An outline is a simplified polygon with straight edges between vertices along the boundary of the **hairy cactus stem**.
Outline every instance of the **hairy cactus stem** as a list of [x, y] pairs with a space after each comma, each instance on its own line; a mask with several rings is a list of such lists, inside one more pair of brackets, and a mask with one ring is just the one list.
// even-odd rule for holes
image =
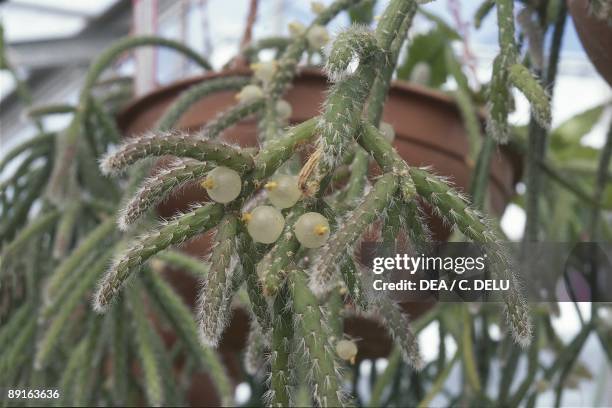
[[487, 119], [486, 128], [487, 134], [498, 143], [507, 143], [510, 131], [507, 119], [510, 109], [510, 103], [512, 97], [508, 88], [508, 73], [503, 64], [503, 59], [501, 55], [498, 55], [493, 62], [492, 78], [490, 83], [488, 99], [488, 107], [489, 115]]
[[378, 73], [371, 90], [367, 105], [367, 118], [373, 125], [378, 126], [387, 94], [390, 86], [392, 76], [396, 66], [400, 51], [409, 30], [412, 25], [412, 22], [418, 8], [417, 1], [411, 0], [394, 1], [388, 5], [388, 10], [381, 19], [376, 30], [376, 36], [379, 46], [385, 53], [384, 64]]
[[513, 64], [508, 69], [508, 79], [515, 87], [521, 91], [530, 102], [533, 116], [542, 128], [546, 129], [550, 126], [551, 118], [550, 104], [548, 96], [540, 84], [533, 76], [529, 70], [523, 64]]
[[227, 298], [231, 294], [234, 271], [238, 264], [238, 256], [236, 250], [236, 236], [238, 224], [236, 216], [232, 214], [227, 214], [220, 223], [215, 238], [215, 244], [210, 259], [211, 267], [207, 278], [204, 282], [198, 300], [198, 314], [197, 319], [199, 327], [200, 338], [203, 343], [212, 347], [217, 347], [223, 331], [228, 323], [230, 311], [230, 305]]
[[198, 234], [202, 233], [216, 225], [221, 219], [223, 212], [223, 206], [219, 204], [207, 204], [202, 206], [197, 206], [189, 212], [178, 216], [163, 224], [161, 228], [151, 231], [135, 241], [125, 253], [117, 255], [109, 270], [100, 283], [98, 290], [94, 298], [94, 309], [99, 312], [103, 312], [125, 282], [127, 278], [153, 255], [172, 245], [180, 244]]
[[[351, 144], [369, 92], [377, 74], [376, 64], [380, 58], [382, 52], [378, 45], [374, 34], [365, 27], [359, 26], [353, 26], [339, 34], [335, 40], [326, 65], [326, 70], [330, 79], [334, 82], [317, 125], [319, 136], [316, 150], [300, 173], [299, 180], [299, 185], [306, 196], [313, 196], [319, 191], [321, 182], [325, 176], [333, 170], [340, 161], [342, 156]], [[359, 58], [359, 66], [353, 74], [348, 74], [347, 70], [354, 57]]]
[[165, 199], [172, 193], [178, 190], [183, 186], [190, 181], [199, 179], [204, 177], [214, 166], [192, 159], [174, 159], [167, 167], [145, 180], [139, 189], [125, 205], [121, 211], [118, 220], [118, 224], [120, 229], [125, 231], [147, 211]]
[[55, 311], [53, 319], [50, 325], [45, 331], [44, 337], [40, 340], [35, 357], [35, 366], [41, 368], [45, 365], [57, 345], [61, 339], [61, 334], [72, 315], [74, 310], [80, 302], [84, 301], [86, 292], [94, 287], [97, 280], [107, 267], [107, 264], [116, 248], [112, 248], [100, 256], [96, 262], [81, 275], [76, 285], [57, 307]]
[[501, 64], [505, 67], [515, 62], [517, 57], [517, 47], [515, 41], [514, 5], [514, 0], [495, 0], [497, 7], [498, 32], [499, 42], [503, 64]]
[[90, 99], [91, 90], [105, 69], [119, 56], [128, 50], [144, 46], [156, 46], [169, 48], [185, 55], [205, 69], [211, 69], [210, 64], [197, 53], [179, 42], [151, 36], [128, 37], [116, 43], [103, 52], [93, 64], [86, 75], [85, 82], [80, 94], [76, 112], [64, 136], [64, 143], [56, 161], [51, 176], [49, 195], [59, 199], [64, 184], [70, 179], [70, 169], [75, 165], [74, 157], [77, 151], [76, 147], [88, 107]]
[[110, 235], [112, 236], [115, 228], [115, 217], [110, 217], [103, 222], [86, 236], [72, 252], [69, 257], [62, 261], [54, 271], [45, 286], [45, 297], [53, 298], [61, 287], [67, 280], [73, 271], [77, 269], [88, 255], [93, 251]]
[[321, 297], [326, 295], [334, 284], [336, 275], [339, 265], [328, 261], [339, 256], [351, 256], [354, 245], [369, 225], [376, 219], [380, 217], [389, 204], [398, 186], [398, 177], [388, 172], [378, 180], [359, 206], [349, 214], [346, 220], [330, 238], [326, 244], [319, 252], [311, 267], [311, 273], [309, 286], [316, 295]]
[[241, 233], [239, 237], [238, 245], [239, 253], [241, 254], [240, 259], [252, 310], [257, 320], [258, 325], [262, 334], [267, 334], [272, 327], [270, 313], [267, 301], [264, 296], [264, 290], [261, 285], [257, 275], [256, 264], [259, 260], [260, 256], [253, 242], [250, 238], [247, 233]]
[[509, 279], [511, 289], [503, 293], [506, 311], [515, 341], [522, 346], [529, 345], [531, 334], [531, 320], [528, 307], [521, 293], [521, 289], [517, 278], [508, 262], [508, 258], [500, 246], [497, 235], [484, 217], [477, 211], [471, 208], [462, 196], [441, 179], [434, 176], [424, 169], [410, 168], [409, 172], [418, 192], [449, 225], [456, 226], [467, 237], [477, 243], [483, 244], [493, 276], [499, 279]]
[[401, 157], [390, 143], [384, 138], [379, 129], [368, 123], [363, 121], [357, 134], [357, 141], [366, 151], [372, 155], [384, 172], [394, 174], [400, 177], [400, 183], [399, 188], [402, 198], [406, 202], [411, 201], [416, 195], [416, 190], [413, 183], [408, 176], [410, 167]]
[[254, 186], [257, 188], [270, 176], [286, 161], [291, 157], [299, 145], [305, 143], [313, 136], [316, 126], [316, 118], [312, 118], [300, 124], [289, 129], [284, 136], [270, 141], [266, 142], [254, 159], [254, 169], [252, 173], [252, 178], [254, 181]]
[[[160, 131], [169, 131], [189, 108], [197, 101], [209, 95], [219, 92], [231, 90], [239, 90], [250, 82], [250, 78], [245, 76], [230, 76], [225, 77], [210, 79], [191, 87], [182, 93], [178, 99], [170, 106], [159, 120], [156, 127]], [[210, 138], [214, 138], [225, 127], [236, 122], [244, 117], [254, 113], [253, 110], [256, 104], [253, 104], [238, 106], [226, 111], [216, 119], [206, 125], [204, 129], [201, 133]]]
[[164, 314], [173, 327], [174, 330], [188, 349], [189, 353], [195, 357], [200, 365], [207, 370], [212, 379], [224, 405], [230, 405], [233, 399], [231, 381], [228, 376], [222, 362], [215, 352], [207, 347], [203, 347], [199, 341], [197, 326], [192, 313], [183, 301], [167, 283], [157, 274], [147, 271], [142, 275], [144, 283], [150, 295], [156, 303], [160, 312]]
[[241, 173], [248, 171], [253, 168], [253, 158], [247, 153], [237, 148], [216, 141], [194, 139], [188, 134], [181, 132], [152, 132], [126, 142], [115, 152], [109, 154], [101, 161], [100, 168], [104, 174], [115, 174], [142, 159], [149, 158], [156, 156], [170, 155], [190, 158], [203, 161], [210, 161], [220, 165], [229, 167]]
[[300, 245], [293, 231], [295, 222], [300, 216], [306, 212], [306, 208], [302, 203], [298, 203], [286, 217], [285, 227], [281, 236], [274, 246], [263, 258], [257, 266], [257, 274], [262, 285], [264, 295], [270, 297], [275, 296], [285, 280], [288, 266], [294, 259], [300, 247]]
[[45, 212], [39, 215], [34, 219], [24, 228], [18, 234], [10, 243], [3, 248], [1, 257], [5, 266], [8, 263], [10, 259], [16, 255], [32, 238], [50, 229], [58, 219], [60, 215], [59, 211], [51, 210], [52, 211]]
[[306, 37], [309, 30], [316, 26], [325, 26], [342, 11], [356, 4], [362, 0], [336, 0], [314, 19], [304, 32], [293, 40], [287, 48], [279, 60], [278, 67], [271, 81], [268, 91], [270, 99], [277, 100], [285, 91], [287, 86], [292, 80], [301, 57], [307, 46], [307, 41]]
[[291, 298], [289, 289], [285, 286], [276, 294], [273, 304], [273, 323], [271, 346], [271, 358], [270, 391], [267, 397], [270, 407], [284, 407], [291, 406], [292, 398], [291, 382], [293, 375], [290, 374], [292, 370], [289, 363], [294, 332]]
[[143, 373], [143, 383], [145, 394], [149, 404], [153, 406], [162, 406], [166, 398], [163, 380], [163, 369], [159, 357], [156, 352], [156, 348], [154, 341], [158, 335], [154, 331], [149, 320], [147, 319], [141, 295], [140, 286], [129, 289], [129, 304], [132, 310], [135, 340], [137, 345], [136, 350], [139, 358]]
[[303, 271], [295, 269], [288, 274], [288, 286], [291, 292], [293, 308], [294, 326], [296, 341], [296, 352], [304, 358], [309, 366], [308, 378], [312, 381], [311, 388], [315, 402], [322, 407], [338, 407], [343, 406], [344, 399], [339, 378], [339, 369], [332, 346], [329, 341], [329, 329], [321, 312], [317, 298], [308, 288], [306, 275]]
[[457, 59], [451, 47], [447, 45], [444, 50], [446, 64], [451, 74], [457, 83], [457, 89], [454, 93], [454, 98], [459, 108], [468, 137], [468, 144], [469, 148], [468, 159], [468, 163], [472, 168], [475, 164], [482, 144], [481, 125], [479, 118], [477, 114], [477, 109], [474, 104], [471, 97], [468, 81], [462, 69], [461, 65]]
[[251, 320], [250, 327], [246, 348], [243, 355], [243, 364], [247, 373], [247, 374], [260, 378], [263, 371], [267, 364], [266, 357], [269, 353], [269, 338], [263, 334], [258, 324], [255, 320]]
[[400, 350], [404, 361], [416, 370], [420, 370], [425, 366], [419, 350], [418, 340], [406, 315], [402, 313], [399, 306], [384, 294], [370, 302], [374, 311], [383, 322], [391, 337]]

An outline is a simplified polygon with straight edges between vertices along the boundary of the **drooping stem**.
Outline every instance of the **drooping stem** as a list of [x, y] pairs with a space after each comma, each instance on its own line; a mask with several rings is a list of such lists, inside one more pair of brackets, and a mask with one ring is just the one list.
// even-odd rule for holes
[[[526, 219], [523, 241], [525, 249], [529, 242], [534, 242], [538, 240], [539, 222], [539, 198], [542, 192], [542, 180], [541, 173], [538, 168], [538, 162], [545, 160], [547, 138], [546, 129], [541, 126], [532, 118], [529, 124], [529, 135], [526, 162], [526, 199], [525, 203]], [[544, 79], [544, 89], [553, 90], [556, 77], [560, 54], [561, 45], [567, 17], [567, 7], [565, 2], [561, 2], [558, 16], [555, 25], [552, 39], [550, 55], [547, 64], [546, 73]]]
[[329, 329], [325, 326], [325, 322], [317, 299], [308, 287], [306, 274], [300, 270], [292, 270], [289, 275], [289, 285], [293, 302], [294, 321], [296, 333], [297, 348], [296, 352], [307, 358], [307, 362], [309, 371], [308, 376], [312, 382], [311, 388], [315, 401], [322, 407], [343, 407], [341, 386], [337, 374], [337, 369], [333, 351], [329, 342]]
[[274, 300], [273, 311], [273, 318], [274, 322], [272, 331], [271, 354], [270, 406], [275, 407], [285, 407], [290, 406], [292, 390], [291, 389], [292, 370], [289, 363], [290, 358], [291, 346], [293, 339], [293, 321], [290, 292], [286, 286], [279, 291]]

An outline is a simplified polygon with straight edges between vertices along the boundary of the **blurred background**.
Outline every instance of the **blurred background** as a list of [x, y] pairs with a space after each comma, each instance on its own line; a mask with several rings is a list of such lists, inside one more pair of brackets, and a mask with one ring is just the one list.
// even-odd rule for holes
[[[90, 61], [115, 40], [133, 33], [143, 34], [152, 33], [184, 42], [207, 57], [216, 69], [220, 68], [237, 53], [248, 8], [248, 0], [13, 0], [0, 2], [0, 18], [4, 26], [9, 58], [16, 68], [21, 79], [27, 81], [37, 106], [52, 103], [75, 102]], [[612, 99], [611, 89], [597, 73], [586, 56], [572, 24], [567, 24], [553, 103], [553, 128], [578, 113]], [[476, 86], [490, 80], [492, 60], [497, 52], [497, 31], [495, 13], [487, 17], [479, 30], [474, 29], [472, 18], [479, 1], [439, 0], [426, 5], [425, 9], [437, 15], [462, 34], [465, 40], [459, 52], [470, 66], [469, 81]], [[197, 68], [175, 53], [163, 50], [144, 50], [116, 62], [113, 75], [138, 77], [133, 92], [137, 95], [194, 73]], [[591, 376], [566, 391], [563, 402], [565, 406], [612, 406], [612, 373], [600, 344], [595, 338], [590, 338], [583, 350], [579, 360], [590, 370]], [[3, 70], [0, 74], [0, 156], [10, 148], [34, 134], [34, 126], [26, 117], [12, 76]], [[287, 34], [287, 23], [294, 21], [308, 22], [312, 17], [309, 1], [277, 0], [261, 0], [254, 34], [255, 38]], [[563, 303], [561, 307], [561, 314], [552, 321], [565, 341], [574, 337], [581, 325], [572, 303]], [[522, 208], [510, 203], [502, 219], [502, 228], [510, 239], [519, 240], [523, 233], [525, 217]], [[612, 113], [608, 107], [598, 122], [581, 141], [586, 145], [601, 147]], [[434, 323], [421, 334], [421, 346], [426, 360], [434, 359], [438, 349], [437, 329]], [[526, 124], [529, 119], [528, 103], [517, 93], [517, 108], [510, 118], [514, 125]], [[62, 129], [70, 119], [69, 115], [45, 116], [45, 128], [50, 131]], [[432, 21], [417, 15], [411, 36], [426, 32], [432, 27]], [[331, 31], [347, 25], [349, 19], [344, 15], [330, 24]], [[543, 394], [538, 402], [543, 405], [552, 404], [553, 393]], [[238, 388], [239, 398], [246, 402], [249, 392], [247, 385]], [[366, 381], [372, 363], [365, 361], [360, 368]], [[383, 359], [376, 362], [376, 369], [383, 370], [387, 362]], [[0, 181], [14, 170], [9, 166], [0, 175]], [[580, 309], [586, 319], [589, 315], [590, 309], [581, 304]], [[526, 361], [521, 360], [518, 370], [526, 370]], [[384, 8], [387, 1], [378, 1], [377, 10]], [[499, 371], [492, 367], [491, 375], [499, 375]], [[447, 350], [456, 347], [450, 340]], [[452, 88], [453, 84], [449, 82], [441, 86]], [[524, 186], [518, 185], [518, 193], [523, 192]]]

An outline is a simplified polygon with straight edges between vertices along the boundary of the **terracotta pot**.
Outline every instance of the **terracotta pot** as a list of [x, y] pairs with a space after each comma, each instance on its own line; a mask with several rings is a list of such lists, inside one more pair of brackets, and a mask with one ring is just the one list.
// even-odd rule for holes
[[[382, 118], [393, 126], [396, 132], [395, 147], [405, 160], [413, 166], [432, 166], [438, 174], [451, 177], [459, 189], [465, 190], [469, 184], [471, 168], [466, 159], [468, 152], [467, 139], [459, 111], [450, 98], [439, 92], [402, 82], [392, 85]], [[159, 89], [131, 103], [118, 117], [119, 124], [125, 135], [141, 134], [150, 129], [178, 96], [191, 86], [206, 80], [239, 73], [248, 74], [243, 71], [229, 71], [190, 78]], [[292, 123], [299, 123], [318, 114], [329, 85], [321, 72], [313, 69], [303, 69], [284, 98], [293, 106]], [[491, 208], [500, 215], [514, 193], [514, 186], [520, 175], [520, 160], [502, 148], [493, 157], [489, 184]], [[391, 344], [383, 329], [374, 322], [359, 318], [348, 318], [344, 327], [349, 335], [362, 339], [358, 359], [375, 358], [388, 355]], [[235, 92], [220, 92], [211, 97], [202, 99], [193, 105], [179, 120], [177, 127], [188, 130], [198, 129], [222, 111], [235, 104]], [[233, 374], [237, 374], [235, 355], [244, 346], [248, 329], [248, 321], [244, 313], [239, 311], [228, 330], [232, 335], [225, 335], [221, 347], [221, 351]], [[185, 188], [158, 208], [160, 215], [168, 217], [196, 202], [207, 201], [204, 190], [194, 184], [194, 188]], [[244, 146], [257, 146], [256, 122], [250, 118], [225, 131], [221, 139]], [[186, 274], [179, 271], [169, 271], [167, 277], [188, 303], [194, 305], [199, 285]], [[210, 247], [211, 234], [205, 234], [185, 244], [184, 251], [199, 257], [205, 255]], [[435, 240], [445, 240], [450, 232], [440, 220], [432, 216], [429, 221]], [[405, 308], [414, 318], [433, 306], [429, 303], [406, 304]]]
[[600, 20], [589, 14], [589, 0], [568, 0], [569, 11], [571, 15], [577, 32], [584, 49], [593, 64], [601, 76], [612, 86], [612, 26], [605, 21]]

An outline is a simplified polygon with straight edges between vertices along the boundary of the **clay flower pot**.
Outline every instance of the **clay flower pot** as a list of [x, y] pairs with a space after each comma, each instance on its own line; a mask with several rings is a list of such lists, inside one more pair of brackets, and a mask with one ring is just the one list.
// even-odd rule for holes
[[612, 86], [612, 25], [593, 16], [589, 12], [589, 0], [568, 0], [569, 11], [571, 15], [577, 32], [584, 49], [593, 64], [601, 76]]
[[[450, 98], [442, 93], [403, 82], [392, 85], [382, 118], [394, 127], [396, 134], [394, 145], [405, 160], [412, 166], [431, 166], [440, 175], [451, 177], [459, 189], [465, 191], [469, 183], [472, 168], [466, 159], [468, 152], [467, 138], [459, 111]], [[118, 117], [119, 124], [125, 135], [141, 134], [150, 129], [179, 95], [193, 85], [210, 79], [237, 74], [249, 74], [244, 71], [225, 71], [187, 79], [159, 89], [131, 103]], [[329, 85], [324, 75], [317, 69], [303, 69], [285, 96], [293, 109], [291, 123], [300, 123], [318, 114]], [[489, 182], [491, 208], [500, 215], [514, 193], [514, 186], [520, 175], [520, 162], [511, 153], [501, 148], [493, 157]], [[388, 355], [392, 344], [384, 332], [375, 322], [359, 318], [348, 318], [344, 325], [348, 334], [361, 339], [358, 359], [375, 358]], [[197, 102], [182, 116], [176, 126], [181, 129], [197, 130], [219, 113], [236, 103], [235, 92], [219, 92]], [[243, 312], [237, 311], [223, 339], [220, 349], [232, 375], [239, 376], [235, 354], [244, 347], [248, 330], [248, 319]], [[161, 216], [168, 217], [194, 203], [208, 200], [205, 191], [194, 183], [193, 187], [184, 188], [157, 208]], [[220, 139], [243, 146], [257, 146], [257, 125], [254, 119], [248, 119], [227, 130]], [[185, 273], [171, 271], [166, 276], [189, 305], [194, 305], [199, 285]], [[208, 252], [210, 247], [210, 233], [184, 244], [184, 251], [203, 258]], [[436, 240], [445, 240], [450, 232], [440, 220], [432, 216], [428, 221]], [[414, 318], [433, 306], [431, 303], [409, 305], [405, 307]]]

